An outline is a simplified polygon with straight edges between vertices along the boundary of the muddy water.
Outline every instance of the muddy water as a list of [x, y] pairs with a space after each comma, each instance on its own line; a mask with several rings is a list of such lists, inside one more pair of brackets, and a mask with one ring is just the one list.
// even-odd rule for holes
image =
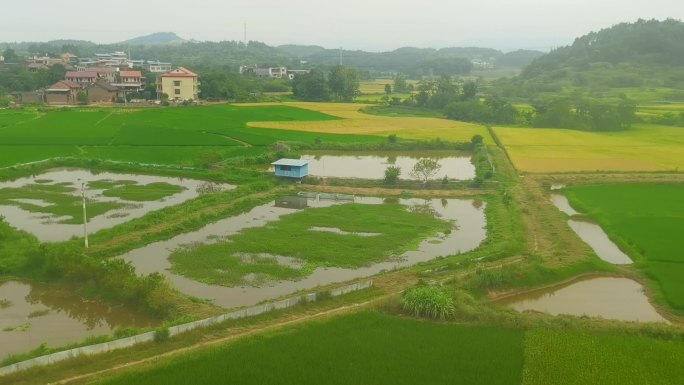
[[[415, 180], [419, 178], [412, 178], [409, 173], [420, 158], [420, 156], [397, 155], [382, 156], [370, 155], [304, 155], [300, 158], [309, 161], [309, 174], [313, 176], [347, 178], [372, 179], [384, 179], [384, 173], [388, 166], [395, 166], [400, 167], [401, 171], [400, 179]], [[446, 175], [449, 179], [462, 180], [472, 180], [475, 176], [475, 168], [469, 157], [457, 156], [447, 156], [439, 158], [435, 158], [442, 167], [432, 179], [441, 179]]]
[[652, 306], [639, 283], [630, 279], [613, 277], [590, 277], [581, 279], [559, 286], [536, 291], [505, 299], [497, 303], [513, 308], [518, 311], [538, 311], [554, 315], [563, 314], [582, 316], [599, 317], [616, 320], [642, 322], [668, 322]]
[[9, 300], [9, 307], [0, 308], [0, 359], [4, 359], [7, 355], [27, 352], [46, 342], [49, 347], [56, 347], [79, 342], [90, 336], [110, 334], [117, 328], [154, 326], [155, 322], [146, 316], [134, 313], [123, 307], [112, 307], [95, 300], [85, 300], [65, 291], [38, 284], [29, 284], [16, 281], [0, 282], [0, 300]]
[[[407, 252], [396, 259], [356, 269], [334, 268], [318, 268], [311, 275], [298, 281], [283, 281], [271, 282], [260, 287], [226, 287], [206, 284], [169, 272], [170, 264], [167, 258], [174, 249], [193, 242], [207, 243], [218, 237], [230, 236], [246, 228], [263, 226], [268, 222], [278, 220], [281, 216], [296, 212], [297, 209], [276, 206], [274, 202], [256, 207], [247, 213], [219, 221], [194, 232], [180, 235], [170, 240], [151, 244], [123, 255], [122, 258], [131, 262], [139, 273], [146, 274], [154, 272], [160, 272], [168, 276], [178, 290], [189, 295], [212, 300], [217, 305], [228, 308], [255, 304], [261, 301], [286, 295], [297, 291], [373, 275], [382, 271], [409, 266], [438, 257], [462, 253], [475, 249], [486, 237], [484, 206], [480, 201], [452, 199], [399, 199], [399, 203], [405, 205], [410, 209], [432, 211], [444, 219], [453, 221], [453, 228], [450, 234], [442, 234], [422, 241], [416, 250]], [[325, 207], [343, 202], [307, 199], [307, 207]], [[382, 198], [355, 198], [355, 203], [368, 204], [383, 204]]]
[[[104, 190], [88, 188], [86, 192], [86, 198], [90, 201], [125, 203], [124, 207], [89, 219], [88, 229], [90, 233], [115, 226], [122, 223], [142, 216], [151, 211], [178, 204], [198, 196], [197, 188], [205, 182], [197, 180], [132, 174], [98, 173], [81, 169], [54, 169], [41, 174], [8, 182], [0, 182], [0, 189], [7, 188], [18, 188], [37, 183], [48, 185], [62, 184], [76, 189], [71, 193], [76, 196], [80, 196], [81, 183], [85, 183], [102, 180], [122, 181], [120, 180], [134, 181], [141, 185], [159, 182], [163, 182], [184, 187], [183, 191], [157, 201], [143, 202], [132, 202], [113, 197], [106, 197], [102, 195]], [[15, 206], [0, 205], [0, 213], [10, 225], [33, 234], [42, 242], [50, 242], [63, 241], [75, 236], [83, 236], [83, 227], [79, 224], [64, 224], [59, 222], [61, 218], [51, 217], [43, 213], [30, 212]], [[235, 186], [223, 185], [223, 189], [231, 189]]]
[[570, 216], [579, 215], [580, 213], [572, 208], [568, 200], [564, 195], [560, 194], [551, 194], [551, 200], [554, 205], [561, 211]]
[[[624, 264], [631, 264], [634, 262], [612, 242], [600, 226], [594, 223], [572, 219], [567, 222], [573, 230], [586, 244], [590, 246], [598, 257], [610, 263], [621, 265]], [[573, 209], [564, 195], [558, 194], [551, 194], [551, 201], [559, 210], [570, 216], [580, 215], [581, 213]]]
[[624, 264], [630, 264], [634, 262], [614, 244], [599, 225], [593, 223], [575, 220], [570, 219], [568, 223], [573, 230], [578, 234], [583, 241], [589, 245], [600, 258], [608, 262], [619, 265]]

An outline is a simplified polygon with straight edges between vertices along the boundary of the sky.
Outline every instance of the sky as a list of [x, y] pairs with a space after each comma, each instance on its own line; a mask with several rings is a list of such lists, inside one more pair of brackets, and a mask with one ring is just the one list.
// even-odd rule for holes
[[23, 0], [19, 1], [1, 0], [0, 5], [0, 42], [45, 41], [59, 39], [89, 40], [98, 43], [113, 43], [156, 32], [174, 32], [183, 38], [203, 41], [242, 40], [246, 23], [248, 40], [260, 41], [272, 46], [284, 44], [319, 45], [330, 48], [359, 49], [373, 51], [384, 51], [406, 46], [438, 48], [460, 46], [490, 47], [506, 51], [521, 49], [547, 50], [570, 44], [576, 37], [622, 22], [632, 22], [638, 19], [684, 19], [684, 5], [681, 0], [415, 0], [357, 0], [331, 1], [320, 0], [256, 1], [234, 0], [117, 0], [112, 2], [85, 0]]

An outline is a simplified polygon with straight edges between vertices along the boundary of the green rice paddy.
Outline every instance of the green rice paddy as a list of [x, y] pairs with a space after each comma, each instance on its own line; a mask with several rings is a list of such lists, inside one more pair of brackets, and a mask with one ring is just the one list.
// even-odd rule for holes
[[[308, 275], [316, 266], [329, 266], [355, 268], [384, 260], [416, 246], [423, 238], [451, 228], [452, 224], [427, 214], [409, 212], [404, 206], [397, 204], [367, 205], [356, 204], [347, 204], [323, 208], [313, 208], [287, 215], [262, 227], [246, 229], [226, 240], [217, 243], [192, 245], [174, 252], [170, 257], [174, 271], [204, 282], [229, 286], [240, 284], [254, 284], [266, 279], [291, 279]], [[274, 256], [294, 258], [302, 262], [303, 266], [289, 266], [279, 263]], [[311, 230], [314, 227], [338, 229], [351, 234]], [[257, 282], [244, 280], [249, 273], [261, 278]], [[363, 236], [358, 233], [372, 233], [374, 236]]]
[[428, 322], [402, 318], [371, 311], [365, 311], [322, 321], [316, 321], [278, 331], [261, 334], [216, 347], [191, 352], [155, 362], [145, 368], [129, 371], [97, 383], [102, 385], [129, 384], [180, 384], [191, 383], [214, 384], [450, 384], [488, 385], [505, 384], [540, 385], [605, 385], [678, 384], [684, 376], [684, 343], [613, 332], [582, 332], [533, 328], [529, 330], [491, 326]]
[[684, 226], [684, 184], [642, 184], [632, 183], [580, 186], [567, 187], [566, 193], [573, 206], [596, 220], [612, 238], [625, 247], [627, 251], [648, 274], [659, 283], [666, 299], [675, 308], [684, 309], [684, 284], [682, 278], [684, 271], [684, 255], [681, 251], [683, 244], [681, 233]]
[[285, 106], [260, 106], [238, 107], [227, 105], [217, 105], [190, 108], [130, 109], [92, 109], [88, 108], [58, 109], [41, 112], [29, 110], [17, 111], [0, 111], [0, 151], [3, 155], [0, 161], [0, 167], [60, 156], [76, 156], [127, 161], [145, 161], [151, 163], [189, 163], [190, 158], [194, 158], [201, 147], [207, 146], [223, 150], [227, 153], [242, 148], [252, 146], [259, 147], [261, 152], [265, 152], [265, 147], [277, 141], [359, 143], [383, 141], [382, 137], [301, 132], [247, 127], [247, 122], [290, 121], [323, 121], [341, 119], [320, 112]]

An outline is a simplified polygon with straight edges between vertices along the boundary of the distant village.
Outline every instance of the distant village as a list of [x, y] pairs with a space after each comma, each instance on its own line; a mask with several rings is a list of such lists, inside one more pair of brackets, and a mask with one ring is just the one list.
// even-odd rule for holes
[[[61, 65], [67, 70], [63, 79], [45, 88], [28, 92], [16, 92], [11, 95], [17, 104], [42, 103], [53, 105], [74, 105], [90, 103], [121, 103], [145, 101], [139, 98], [144, 92], [156, 99], [156, 103], [165, 102], [191, 102], [199, 100], [200, 92], [199, 75], [184, 67], [173, 68], [171, 63], [154, 60], [132, 60], [126, 52], [119, 52], [95, 54], [94, 58], [80, 58], [70, 53], [61, 54], [60, 57], [34, 56], [25, 60], [24, 64], [28, 70], [33, 72], [50, 68], [55, 65]], [[240, 74], [247, 76], [293, 79], [297, 75], [308, 73], [308, 70], [289, 70], [285, 67], [270, 67], [262, 68], [254, 66], [240, 66]], [[154, 76], [154, 82], [147, 82], [150, 76]], [[155, 87], [151, 91], [148, 86]]]
[[36, 56], [26, 59], [25, 63], [29, 71], [37, 71], [57, 65], [63, 66], [67, 71], [63, 79], [44, 89], [28, 92], [19, 92], [12, 94], [16, 103], [45, 103], [53, 105], [72, 105], [90, 103], [127, 102], [133, 95], [138, 95], [147, 89], [147, 78], [143, 73], [156, 75], [156, 88], [153, 92], [157, 100], [186, 101], [197, 100], [199, 95], [199, 75], [183, 67], [173, 69], [171, 63], [149, 60], [131, 60], [125, 52], [97, 53], [94, 58], [81, 58], [69, 53], [64, 53], [57, 58], [45, 56], [41, 57]]

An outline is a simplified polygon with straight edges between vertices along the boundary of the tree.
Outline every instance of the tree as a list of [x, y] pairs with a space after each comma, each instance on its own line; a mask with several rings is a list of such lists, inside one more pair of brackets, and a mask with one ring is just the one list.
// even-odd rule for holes
[[384, 89], [385, 93], [388, 95], [392, 93], [392, 86], [389, 84], [385, 84]]
[[2, 55], [3, 56], [6, 63], [15, 63], [19, 61], [19, 57], [18, 56], [13, 49], [9, 48], [6, 48]]
[[79, 91], [77, 94], [77, 101], [79, 104], [83, 104], [84, 105], [89, 103], [87, 102], [89, 102], [87, 93], [83, 91]]
[[329, 88], [337, 101], [352, 101], [360, 92], [359, 88], [360, 84], [358, 71], [354, 68], [340, 66], [336, 66], [331, 69], [328, 81]]
[[395, 184], [399, 177], [401, 173], [401, 169], [397, 166], [392, 165], [388, 167], [387, 168], [384, 173], [384, 179], [385, 183], [390, 184]]
[[395, 92], [400, 93], [406, 92], [408, 91], [408, 87], [407, 80], [405, 76], [401, 74], [397, 74], [394, 79], [394, 86], [393, 88]]
[[309, 73], [300, 75], [295, 77], [292, 85], [293, 91], [293, 95], [298, 98], [309, 101], [330, 101], [330, 88], [324, 73], [320, 71], [314, 70]]
[[466, 81], [463, 85], [463, 95], [464, 99], [469, 100], [471, 100], [475, 98], [477, 93], [477, 84], [473, 81]]
[[432, 177], [434, 177], [441, 167], [437, 160], [428, 158], [421, 158], [414, 166], [409, 175], [414, 178], [421, 179], [425, 185]]

